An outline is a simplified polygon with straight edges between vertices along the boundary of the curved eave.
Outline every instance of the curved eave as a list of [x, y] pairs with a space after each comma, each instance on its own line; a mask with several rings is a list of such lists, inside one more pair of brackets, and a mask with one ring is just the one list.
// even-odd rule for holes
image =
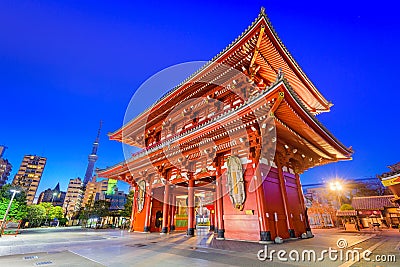
[[287, 81], [284, 78], [284, 85], [286, 89], [290, 96], [285, 96], [285, 99], [294, 112], [298, 117], [297, 128], [301, 129], [310, 128], [315, 134], [315, 135], [305, 139], [318, 140], [322, 145], [323, 141], [333, 149], [337, 151], [337, 154], [342, 155], [339, 159], [346, 160], [350, 160], [353, 152], [351, 148], [348, 148], [342, 143], [312, 114], [305, 107]]
[[[284, 79], [279, 81], [273, 86], [255, 98], [249, 101], [249, 103], [255, 103], [264, 97], [268, 99], [274, 95], [279, 91], [285, 91], [285, 100], [281, 103], [276, 112], [276, 120], [290, 131], [301, 140], [303, 144], [320, 156], [324, 158], [320, 165], [339, 160], [351, 160], [352, 150], [347, 148], [332, 135], [302, 104], [288, 83]], [[213, 120], [191, 130], [184, 132], [169, 140], [167, 140], [153, 148], [141, 151], [135, 156], [128, 160], [106, 169], [96, 171], [100, 177], [113, 178], [121, 175], [124, 180], [123, 174], [129, 172], [130, 168], [136, 168], [131, 164], [138, 165], [142, 165], [143, 158], [148, 156], [152, 153], [162, 149], [171, 141], [178, 144], [182, 139], [190, 139], [191, 135], [193, 139], [199, 133], [203, 133], [215, 124], [224, 123], [223, 121], [229, 119], [232, 112], [240, 112], [246, 105], [237, 110], [227, 113], [217, 121]]]
[[[299, 98], [302, 102], [308, 106], [307, 108], [315, 113], [327, 112], [332, 104], [325, 99], [302, 70], [286, 48], [274, 29], [270, 21], [262, 9], [262, 10], [257, 18], [247, 29], [220, 53], [181, 83], [168, 92], [152, 105], [136, 117], [130, 120], [130, 121], [114, 132], [109, 134], [110, 140], [115, 140], [143, 148], [143, 144], [130, 140], [130, 143], [123, 139], [123, 132], [128, 129], [138, 124], [147, 117], [151, 110], [160, 108], [163, 104], [163, 103], [171, 101], [178, 93], [186, 88], [190, 84], [197, 80], [213, 69], [215, 65], [219, 64], [223, 59], [227, 57], [231, 51], [238, 49], [246, 42], [259, 32], [259, 30], [262, 25], [267, 26], [268, 31], [265, 31], [265, 35], [275, 44], [275, 47], [280, 55], [284, 58], [290, 69], [295, 75], [296, 79], [299, 79], [301, 84], [306, 86], [301, 94], [305, 96]], [[320, 103], [311, 105], [309, 102]], [[314, 98], [315, 100], [310, 100], [310, 98]], [[313, 96], [307, 95], [308, 93]]]
[[318, 99], [321, 105], [321, 108], [317, 109], [316, 108], [316, 112], [328, 112], [333, 104], [324, 97], [315, 86], [304, 72], [300, 67], [281, 40], [272, 25], [272, 24], [267, 16], [264, 12], [261, 12], [260, 15], [265, 21], [276, 42], [281, 50], [282, 54], [286, 57], [287, 61], [285, 62], [290, 62], [292, 68], [297, 74], [297, 75], [307, 87], [317, 100]]

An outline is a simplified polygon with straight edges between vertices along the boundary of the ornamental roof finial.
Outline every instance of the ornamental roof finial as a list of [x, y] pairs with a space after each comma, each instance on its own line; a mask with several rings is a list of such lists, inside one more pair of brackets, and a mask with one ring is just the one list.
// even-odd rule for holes
[[260, 13], [260, 15], [266, 15], [265, 12], [265, 7], [261, 6]]

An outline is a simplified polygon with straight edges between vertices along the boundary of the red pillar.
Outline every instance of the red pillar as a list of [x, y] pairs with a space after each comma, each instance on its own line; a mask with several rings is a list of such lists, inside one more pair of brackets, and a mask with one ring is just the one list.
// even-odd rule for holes
[[307, 236], [309, 237], [313, 237], [313, 235], [311, 231], [311, 226], [310, 228], [307, 212], [306, 207], [304, 201], [304, 197], [300, 180], [300, 177], [298, 173], [296, 173], [295, 176], [298, 192], [300, 204], [301, 204], [302, 213], [304, 216], [303, 218], [306, 230]]
[[217, 200], [216, 198], [217, 206], [217, 221], [218, 225], [217, 238], [219, 240], [225, 240], [224, 236], [225, 228], [224, 230], [223, 211], [223, 205], [222, 180], [222, 176], [221, 167], [219, 163], [217, 167], [216, 182], [216, 194]]
[[255, 170], [255, 176], [256, 180], [255, 180], [257, 188], [256, 189], [256, 196], [257, 208], [260, 230], [260, 243], [268, 243], [272, 242], [269, 224], [266, 214], [267, 208], [266, 209], [265, 196], [263, 186], [263, 181], [260, 169], [260, 164], [258, 163]]
[[174, 231], [175, 229], [175, 222], [176, 204], [176, 196], [172, 190], [171, 189], [172, 193], [170, 197], [171, 201], [170, 208], [170, 231]]
[[130, 227], [129, 231], [134, 231], [134, 225], [136, 209], [136, 205], [138, 193], [138, 187], [136, 184], [134, 187], [134, 192], [132, 202], [132, 210], [130, 222]]
[[[211, 208], [209, 217], [210, 223], [210, 227], [209, 231], [214, 231], [215, 227], [215, 221], [214, 219], [215, 209], [216, 208], [212, 209]], [[215, 205], [214, 206], [215, 208]]]
[[295, 232], [293, 227], [293, 223], [292, 214], [289, 214], [288, 205], [288, 198], [286, 189], [286, 185], [283, 173], [282, 166], [278, 165], [278, 173], [280, 185], [281, 192], [284, 208], [287, 224], [289, 231], [290, 238], [296, 238], [295, 236]]
[[150, 232], [151, 213], [152, 199], [152, 191], [151, 184], [148, 189], [148, 192], [146, 192], [145, 201], [145, 213], [146, 211], [144, 227], [144, 232]]
[[169, 199], [169, 192], [170, 186], [168, 183], [168, 181], [166, 181], [165, 190], [164, 190], [163, 209], [163, 217], [161, 234], [165, 234], [168, 233], [168, 221]]
[[187, 235], [190, 236], [194, 236], [194, 192], [194, 180], [192, 174], [189, 175], [188, 188], [188, 226]]
[[[219, 228], [217, 216], [218, 211], [217, 210], [217, 202], [215, 199], [214, 204], [214, 215], [213, 213], [215, 227], [214, 228], [214, 233], [218, 233], [218, 228]], [[214, 192], [215, 197], [216, 199], [216, 192]]]

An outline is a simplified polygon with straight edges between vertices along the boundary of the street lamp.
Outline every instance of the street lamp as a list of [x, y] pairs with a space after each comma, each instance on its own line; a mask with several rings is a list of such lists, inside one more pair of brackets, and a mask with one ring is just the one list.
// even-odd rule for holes
[[58, 193], [57, 192], [53, 192], [52, 197], [51, 203], [53, 204], [54, 197], [57, 196]]
[[[343, 185], [338, 181], [334, 181], [330, 183], [330, 190], [336, 192], [338, 200], [339, 207], [338, 210], [340, 210], [341, 206], [341, 199], [340, 194], [343, 189]], [[340, 225], [338, 217], [336, 217], [337, 225], [338, 229]]]
[[20, 193], [20, 191], [16, 190], [11, 190], [9, 191], [13, 193], [7, 209], [4, 216], [2, 223], [1, 221], [0, 234], [0, 238], [2, 235], [3, 231], [6, 220], [14, 198], [17, 193]]
[[333, 191], [337, 192], [337, 193], [339, 208], [340, 210], [341, 204], [340, 192], [344, 189], [343, 188], [342, 184], [338, 181], [335, 181], [330, 183], [330, 189]]

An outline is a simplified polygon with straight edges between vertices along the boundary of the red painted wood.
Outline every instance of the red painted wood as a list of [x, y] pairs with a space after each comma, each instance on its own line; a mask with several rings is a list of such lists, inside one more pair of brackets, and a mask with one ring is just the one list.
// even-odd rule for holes
[[258, 232], [259, 226], [258, 217], [255, 215], [248, 215], [242, 214], [240, 215], [224, 215], [223, 217], [225, 225], [225, 237], [229, 239], [249, 240], [256, 241], [260, 240], [259, 230]]
[[159, 227], [156, 226], [156, 216], [158, 212], [161, 212], [162, 214], [163, 208], [163, 203], [156, 198], [154, 196], [152, 203], [151, 215], [150, 226], [150, 231], [153, 232], [160, 232], [161, 230], [161, 225], [162, 225], [161, 223]]
[[287, 226], [289, 229], [293, 229], [292, 215], [291, 217], [290, 215], [288, 205], [288, 198], [286, 188], [285, 178], [283, 172], [282, 167], [278, 165], [278, 173], [281, 195], [282, 201], [286, 219]]
[[164, 186], [164, 190], [163, 207], [163, 217], [162, 228], [167, 227], [168, 227], [169, 224], [168, 223], [169, 215], [168, 217], [169, 205], [169, 192], [170, 186], [168, 183]]
[[194, 228], [194, 219], [195, 221], [194, 214], [194, 181], [193, 177], [191, 177], [188, 183], [189, 184], [188, 187], [188, 228]]
[[[229, 195], [227, 191], [224, 192], [223, 201], [223, 217], [225, 222], [225, 218], [236, 218], [231, 216], [237, 215], [242, 216], [248, 216], [245, 212], [251, 213], [258, 219], [258, 213], [256, 192], [254, 184], [253, 179], [255, 173], [251, 164], [247, 164], [245, 168], [244, 177], [244, 182], [246, 193], [246, 198], [244, 204], [242, 212], [234, 207]], [[241, 236], [243, 240], [253, 240], [258, 241], [260, 238], [260, 226], [258, 220], [256, 224], [251, 227], [245, 227], [237, 234], [237, 228], [244, 224], [240, 221], [235, 221], [230, 219], [229, 223], [229, 227], [225, 224], [225, 233], [227, 238], [234, 238], [234, 236]], [[226, 185], [227, 173], [225, 172], [222, 178], [222, 183]], [[244, 238], [247, 234], [248, 239]]]
[[[263, 186], [267, 208], [266, 209], [269, 216], [268, 221], [270, 228], [271, 234], [272, 240], [277, 236], [284, 238], [289, 238], [289, 234], [287, 225], [285, 212], [282, 199], [279, 180], [278, 173], [276, 168], [271, 167], [268, 173], [264, 179]], [[268, 166], [261, 164], [261, 170], [264, 174], [264, 176], [268, 169]], [[277, 214], [278, 222], [275, 221], [275, 212]]]
[[175, 221], [176, 205], [176, 196], [173, 191], [174, 190], [170, 190], [173, 192], [170, 196], [171, 203], [170, 206], [170, 216], [169, 214], [170, 220], [170, 228], [173, 224], [175, 227]]
[[138, 191], [138, 187], [136, 184], [134, 187], [134, 193], [132, 201], [132, 208], [130, 222], [130, 230], [133, 231], [134, 231], [134, 225], [135, 219], [137, 208], [137, 201]]
[[145, 201], [144, 205], [145, 205], [144, 209], [145, 216], [142, 223], [143, 225], [141, 232], [142, 231], [143, 231], [145, 226], [150, 227], [151, 213], [151, 207], [153, 199], [152, 196], [152, 190], [151, 185], [148, 189], [148, 192], [146, 192]]

